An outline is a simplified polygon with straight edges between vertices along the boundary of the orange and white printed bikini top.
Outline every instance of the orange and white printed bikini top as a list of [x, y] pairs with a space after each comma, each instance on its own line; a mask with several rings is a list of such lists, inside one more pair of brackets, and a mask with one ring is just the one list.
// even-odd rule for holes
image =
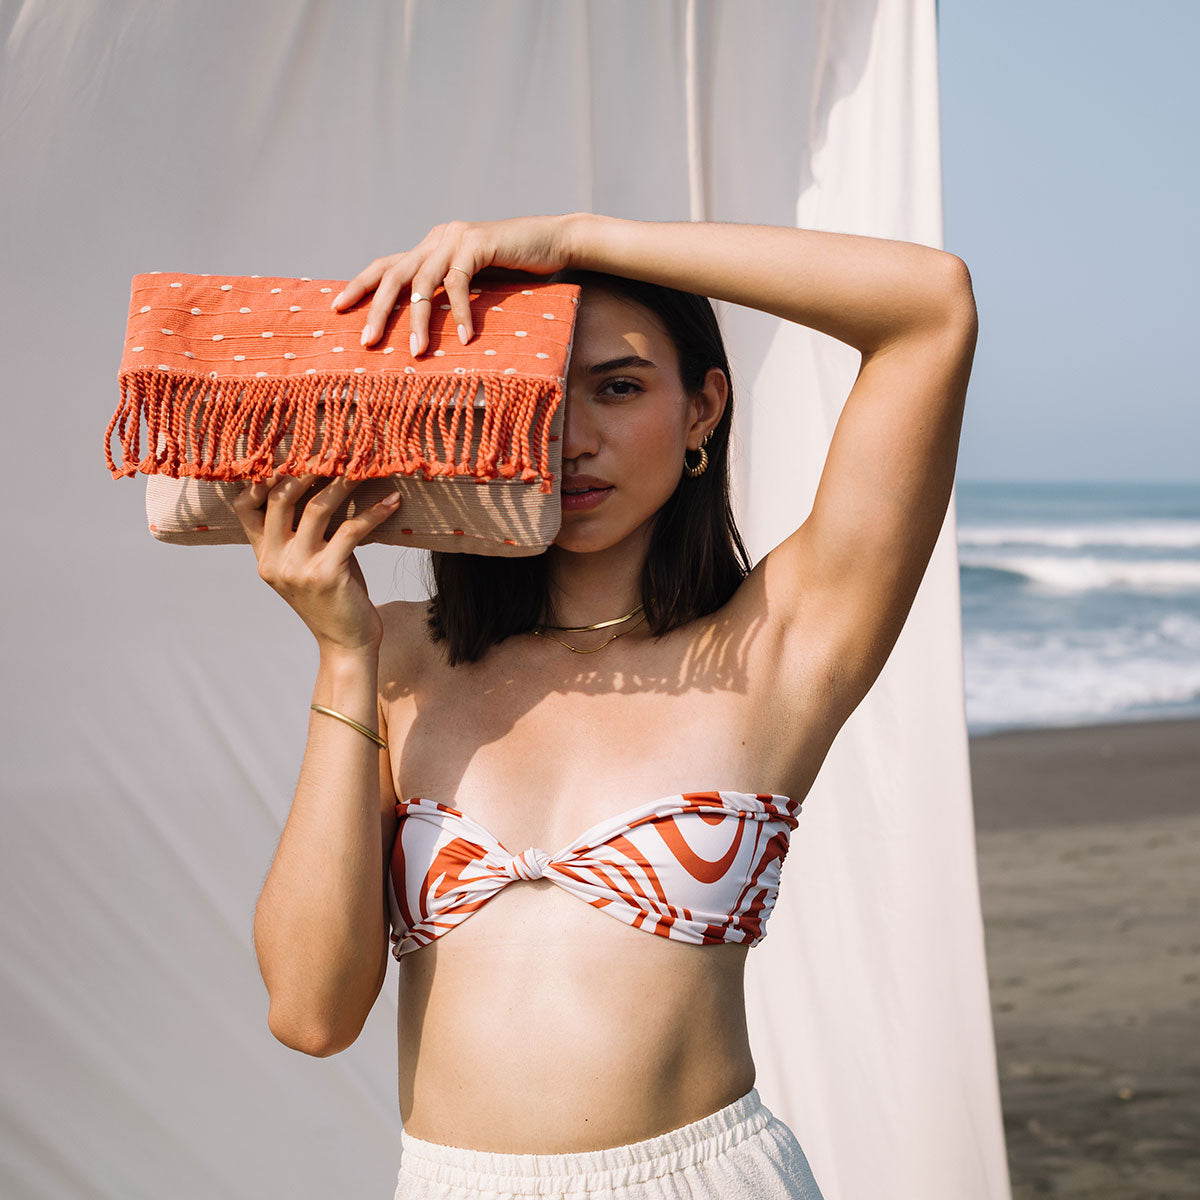
[[390, 862], [388, 897], [393, 955], [397, 960], [452, 930], [513, 881], [545, 878], [596, 908], [632, 926], [670, 939], [704, 945], [722, 943], [758, 944], [775, 902], [783, 863], [801, 804], [783, 795], [716, 791], [678, 794], [650, 801], [595, 825], [553, 855], [535, 846], [514, 855], [479, 823], [456, 808], [420, 797], [397, 803], [399, 822]]

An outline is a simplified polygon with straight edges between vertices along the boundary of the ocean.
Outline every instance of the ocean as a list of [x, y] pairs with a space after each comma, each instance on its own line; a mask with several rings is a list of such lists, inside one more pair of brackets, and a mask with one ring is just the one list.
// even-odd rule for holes
[[1200, 714], [1200, 484], [1022, 484], [960, 481], [956, 488], [968, 730], [973, 734], [1009, 729]]

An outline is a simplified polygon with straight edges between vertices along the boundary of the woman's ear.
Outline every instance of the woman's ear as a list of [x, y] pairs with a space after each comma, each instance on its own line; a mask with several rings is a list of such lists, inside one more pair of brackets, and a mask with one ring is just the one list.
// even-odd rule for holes
[[707, 372], [704, 384], [700, 392], [692, 398], [693, 418], [688, 431], [689, 446], [694, 436], [697, 444], [693, 449], [698, 448], [700, 439], [713, 430], [722, 418], [728, 398], [728, 380], [723, 370], [718, 367], [712, 367]]

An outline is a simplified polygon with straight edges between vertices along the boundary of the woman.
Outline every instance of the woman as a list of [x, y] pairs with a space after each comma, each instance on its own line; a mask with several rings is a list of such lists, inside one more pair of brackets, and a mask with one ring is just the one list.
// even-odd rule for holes
[[[742, 998], [744, 962], [769, 913], [788, 834], [835, 735], [877, 677], [902, 628], [946, 513], [977, 326], [969, 274], [957, 256], [912, 243], [769, 226], [638, 222], [578, 213], [438, 226], [413, 249], [371, 262], [333, 303], [340, 312], [367, 300], [362, 343], [375, 344], [394, 305], [411, 289], [412, 354], [428, 349], [429, 297], [443, 286], [462, 341], [471, 341], [470, 280], [491, 266], [583, 283], [567, 382], [562, 441], [562, 529], [544, 555], [514, 561], [436, 554], [434, 601], [372, 606], [352, 550], [395, 507], [376, 504], [323, 538], [329, 516], [356, 486], [339, 478], [320, 486], [292, 533], [295, 506], [316, 476], [249, 484], [236, 504], [263, 576], [303, 618], [321, 648], [307, 747], [294, 802], [256, 911], [255, 940], [277, 1039], [321, 1057], [355, 1041], [384, 981], [390, 946], [399, 960], [399, 1094], [403, 1131], [397, 1198], [517, 1195], [819, 1197], [797, 1139], [758, 1099]], [[727, 505], [731, 378], [708, 296], [758, 309], [837, 337], [862, 352], [862, 365], [835, 431], [810, 515], [751, 571]], [[683, 870], [757, 828], [767, 852], [725, 860], [721, 871]], [[631, 882], [629, 866], [666, 845], [657, 900]], [[433, 858], [457, 835], [459, 877], [428, 879]], [[454, 889], [472, 871], [495, 882], [484, 903]], [[590, 876], [587, 855], [610, 856]]]

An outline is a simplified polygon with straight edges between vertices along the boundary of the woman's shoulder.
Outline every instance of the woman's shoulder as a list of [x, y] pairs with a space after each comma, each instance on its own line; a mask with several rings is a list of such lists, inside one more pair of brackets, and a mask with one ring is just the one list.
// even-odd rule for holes
[[380, 681], [402, 679], [428, 664], [433, 645], [427, 623], [429, 600], [410, 601], [396, 600], [377, 606], [384, 627], [383, 638], [380, 648]]

